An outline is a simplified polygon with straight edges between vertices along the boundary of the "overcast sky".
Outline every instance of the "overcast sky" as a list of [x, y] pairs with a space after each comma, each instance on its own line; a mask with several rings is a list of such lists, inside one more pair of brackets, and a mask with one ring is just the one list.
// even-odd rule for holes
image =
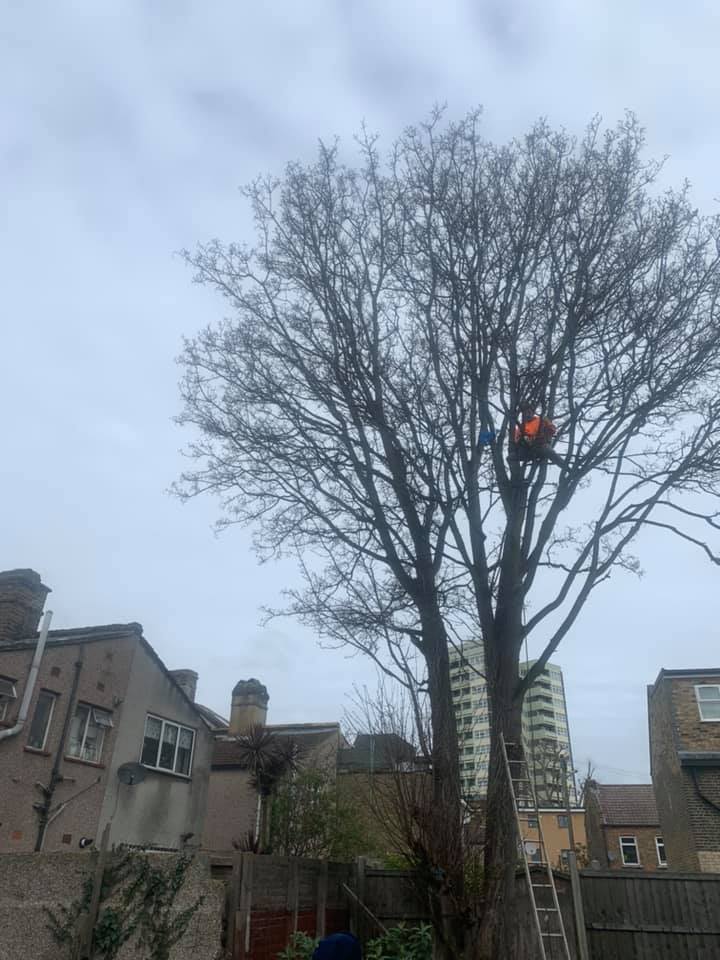
[[[669, 156], [665, 177], [672, 183], [689, 177], [699, 207], [717, 210], [720, 133], [720, 7], [716, 3], [477, 0], [305, 0], [258, 4], [172, 0], [6, 2], [0, 24], [0, 183], [2, 188], [0, 394], [0, 569], [33, 566], [51, 588], [56, 627], [136, 620], [169, 667], [194, 667], [200, 674], [198, 699], [226, 715], [234, 681], [256, 675], [268, 685], [272, 722], [340, 720], [353, 682], [372, 681], [372, 671], [359, 660], [319, 649], [312, 634], [289, 621], [262, 628], [258, 605], [277, 602], [280, 586], [294, 576], [292, 564], [257, 566], [245, 530], [213, 535], [216, 505], [207, 499], [183, 506], [165, 492], [181, 469], [182, 432], [171, 421], [179, 409], [175, 358], [182, 338], [223, 313], [224, 303], [191, 283], [188, 270], [173, 252], [210, 238], [250, 240], [248, 214], [236, 188], [260, 172], [279, 171], [288, 159], [312, 157], [318, 137], [349, 139], [364, 119], [389, 142], [405, 124], [424, 118], [434, 102], [447, 101], [454, 116], [482, 103], [486, 135], [502, 140], [521, 133], [540, 115], [578, 132], [596, 112], [612, 123], [631, 107], [647, 127], [650, 153]], [[668, 539], [648, 538], [639, 545], [645, 576], [639, 581], [619, 573], [599, 591], [555, 658], [564, 669], [576, 763], [592, 758], [603, 782], [648, 779], [646, 686], [662, 667], [720, 666], [717, 613], [720, 574], [698, 555]]]

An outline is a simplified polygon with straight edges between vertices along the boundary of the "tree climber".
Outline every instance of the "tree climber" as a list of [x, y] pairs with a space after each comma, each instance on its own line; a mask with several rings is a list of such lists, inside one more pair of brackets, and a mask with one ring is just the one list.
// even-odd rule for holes
[[525, 400], [520, 407], [521, 419], [514, 429], [510, 446], [511, 456], [522, 462], [529, 460], [548, 460], [564, 470], [566, 464], [562, 457], [553, 450], [551, 445], [557, 431], [555, 426], [550, 419], [536, 414], [534, 406]]

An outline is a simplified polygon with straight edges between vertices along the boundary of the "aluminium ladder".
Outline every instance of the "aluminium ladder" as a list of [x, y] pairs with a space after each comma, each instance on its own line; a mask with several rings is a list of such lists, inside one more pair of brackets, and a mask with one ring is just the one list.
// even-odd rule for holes
[[[506, 743], [502, 732], [500, 736], [501, 749], [512, 797], [513, 808], [532, 909], [539, 942], [541, 960], [548, 960], [558, 954], [554, 952], [556, 944], [560, 949], [560, 956], [565, 960], [572, 960], [561, 914], [552, 869], [545, 846], [536, 796], [527, 761], [522, 746], [512, 743]], [[534, 882], [522, 825], [531, 819], [530, 814], [537, 824], [538, 846], [541, 856], [541, 861], [533, 861], [533, 865], [545, 867], [546, 875], [543, 882]], [[550, 890], [550, 905], [538, 906], [538, 898]], [[508, 748], [514, 753], [515, 759], [509, 759]]]

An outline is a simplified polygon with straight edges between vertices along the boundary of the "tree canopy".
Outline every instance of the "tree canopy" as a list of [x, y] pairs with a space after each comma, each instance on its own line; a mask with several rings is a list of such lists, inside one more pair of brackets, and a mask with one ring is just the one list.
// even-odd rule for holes
[[[358, 647], [403, 682], [418, 704], [427, 695], [430, 705], [432, 758], [438, 805], [450, 818], [458, 805], [457, 744], [448, 673], [447, 645], [483, 637], [494, 743], [488, 802], [487, 864], [512, 860], [513, 838], [498, 826], [508, 798], [502, 791], [496, 737], [518, 738], [521, 697], [576, 620], [589, 595], [618, 565], [636, 569], [630, 547], [643, 528], [661, 529], [696, 545], [717, 563], [720, 434], [718, 430], [720, 222], [695, 211], [687, 187], [660, 190], [661, 164], [644, 158], [642, 129], [632, 115], [606, 131], [594, 120], [580, 139], [539, 121], [526, 136], [501, 146], [484, 139], [476, 112], [453, 124], [436, 112], [428, 122], [408, 129], [383, 157], [373, 136], [360, 136], [358, 166], [344, 162], [339, 145], [321, 146], [315, 164], [291, 163], [281, 178], [260, 178], [246, 189], [258, 230], [254, 246], [210, 242], [187, 255], [199, 281], [216, 287], [228, 300], [232, 314], [185, 343], [182, 422], [195, 429], [189, 452], [196, 462], [179, 483], [185, 496], [210, 491], [223, 499], [222, 522], [251, 524], [261, 556], [295, 555], [304, 574], [304, 587], [289, 594], [289, 610], [332, 640]], [[514, 456], [514, 432], [525, 404], [556, 424], [553, 450], [564, 465]], [[543, 649], [524, 679], [517, 673], [521, 644], [532, 635], [543, 636]], [[432, 852], [461, 889], [459, 818], [457, 844]], [[498, 886], [485, 902], [501, 902]]]

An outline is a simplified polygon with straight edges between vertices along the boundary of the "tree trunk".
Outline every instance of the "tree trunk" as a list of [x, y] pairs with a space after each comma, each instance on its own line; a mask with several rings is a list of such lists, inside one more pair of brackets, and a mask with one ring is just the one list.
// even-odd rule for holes
[[[485, 960], [516, 956], [515, 941], [516, 920], [515, 915], [516, 871], [518, 860], [518, 837], [513, 813], [511, 790], [503, 757], [500, 734], [504, 736], [510, 758], [522, 756], [522, 700], [515, 697], [518, 679], [519, 633], [514, 629], [510, 637], [498, 634], [494, 648], [490, 650], [488, 675], [493, 677], [493, 692], [490, 705], [491, 745], [485, 825], [485, 868], [483, 890], [483, 907], [479, 943], [472, 955]], [[520, 767], [512, 764], [513, 777], [518, 774]]]
[[460, 790], [457, 729], [450, 682], [448, 640], [441, 614], [435, 607], [422, 617], [424, 643], [427, 662], [432, 736], [432, 809], [427, 812], [429, 830], [425, 830], [429, 874], [427, 888], [433, 925], [438, 942], [435, 956], [449, 958], [461, 957], [464, 949], [462, 922], [459, 912], [464, 892], [461, 795]]

